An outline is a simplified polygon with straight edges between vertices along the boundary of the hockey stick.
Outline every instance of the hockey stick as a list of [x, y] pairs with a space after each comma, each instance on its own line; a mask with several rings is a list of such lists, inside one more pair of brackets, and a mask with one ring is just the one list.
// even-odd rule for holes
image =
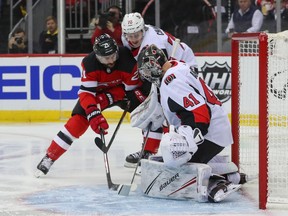
[[179, 44], [180, 44], [180, 39], [176, 38], [175, 41], [174, 45], [173, 46], [172, 52], [171, 53], [170, 58], [174, 58], [175, 54]]
[[[112, 181], [110, 171], [109, 165], [107, 152], [105, 152], [103, 151], [104, 158], [104, 162], [106, 174], [108, 186], [108, 188], [112, 190], [117, 191], [120, 185], [118, 184], [114, 184]], [[101, 131], [101, 139], [98, 137], [95, 138], [95, 144], [96, 143], [100, 141], [96, 141], [97, 140], [99, 139], [103, 144], [103, 146], [107, 147], [105, 145], [105, 140], [104, 133], [105, 132]]]
[[107, 146], [104, 144], [102, 140], [98, 137], [95, 138], [95, 143], [100, 150], [104, 153], [107, 153], [111, 146], [119, 129], [121, 124], [122, 124], [124, 118], [125, 118], [127, 111], [127, 110], [126, 108], [124, 112], [123, 112], [121, 117], [111, 138]]
[[118, 194], [124, 196], [128, 196], [130, 192], [132, 184], [133, 184], [136, 173], [137, 170], [140, 163], [140, 161], [143, 155], [144, 151], [148, 138], [149, 133], [152, 125], [152, 121], [150, 124], [149, 122], [148, 129], [147, 133], [145, 137], [145, 141], [141, 150], [139, 158], [133, 174], [133, 177], [132, 177], [130, 185], [120, 185], [118, 190]]

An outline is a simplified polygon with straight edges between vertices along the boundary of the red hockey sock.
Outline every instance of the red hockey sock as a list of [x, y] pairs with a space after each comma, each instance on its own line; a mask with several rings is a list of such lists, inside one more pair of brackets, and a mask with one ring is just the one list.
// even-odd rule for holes
[[[148, 139], [146, 143], [144, 151], [145, 150], [151, 152], [154, 154], [155, 154], [159, 151], [158, 150], [160, 143], [161, 140], [157, 139], [149, 138], [148, 136]], [[144, 141], [145, 143], [145, 140]]]
[[48, 157], [55, 161], [56, 160], [65, 152], [67, 151], [61, 147], [53, 140], [50, 145], [48, 149], [47, 148], [47, 153]]
[[167, 126], [163, 126], [163, 132], [164, 134], [169, 132], [169, 127]]
[[[144, 151], [145, 150], [151, 152], [155, 154], [159, 151], [158, 150], [162, 136], [163, 128], [161, 127], [156, 130], [152, 131], [151, 129], [148, 135], [148, 139], [146, 143]], [[145, 140], [146, 134], [144, 131], [143, 135], [144, 137], [144, 141], [143, 141], [145, 144]]]
[[48, 149], [47, 150], [47, 155], [54, 161], [58, 159], [62, 154], [66, 152], [76, 138], [79, 138], [87, 129], [89, 125], [89, 124], [86, 118], [82, 116], [78, 115], [73, 115], [67, 122], [64, 126], [65, 128], [60, 131], [51, 143]]

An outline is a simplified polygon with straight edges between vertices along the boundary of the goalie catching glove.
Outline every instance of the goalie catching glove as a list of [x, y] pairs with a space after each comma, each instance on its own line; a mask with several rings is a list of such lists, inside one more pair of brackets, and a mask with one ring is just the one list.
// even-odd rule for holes
[[169, 167], [174, 168], [180, 167], [182, 165], [188, 162], [192, 157], [198, 149], [199, 144], [203, 143], [204, 139], [200, 130], [197, 128], [193, 131], [191, 127], [184, 125], [179, 127], [175, 130], [174, 126], [170, 124], [169, 133], [163, 134], [160, 144], [160, 148], [163, 158], [164, 164]]
[[100, 110], [95, 106], [97, 105], [90, 105], [86, 110], [87, 120], [89, 121], [91, 129], [95, 132], [95, 133], [100, 134], [101, 130], [106, 134], [108, 133], [107, 130], [109, 127], [109, 126], [106, 120], [103, 115], [102, 115]]

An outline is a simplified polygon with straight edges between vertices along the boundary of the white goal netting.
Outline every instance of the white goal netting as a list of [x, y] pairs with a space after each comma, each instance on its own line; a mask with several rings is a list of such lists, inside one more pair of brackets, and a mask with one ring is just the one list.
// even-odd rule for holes
[[[239, 121], [239, 162], [240, 170], [255, 178], [259, 176], [259, 172], [265, 172], [267, 175], [267, 194], [268, 202], [275, 202], [288, 203], [288, 117], [288, 58], [288, 31], [276, 34], [268, 34], [263, 37], [263, 33], [256, 37], [247, 35], [247, 37], [236, 37], [233, 39], [238, 41], [238, 53], [236, 57], [232, 52], [232, 61], [236, 59], [238, 62], [238, 68], [232, 72], [238, 72], [239, 86], [234, 87], [234, 91], [238, 91], [238, 99], [239, 105], [238, 109]], [[261, 98], [261, 93], [267, 93], [266, 97], [267, 101], [267, 116], [259, 115], [259, 108], [266, 108], [265, 98]], [[267, 118], [267, 133], [259, 127], [259, 119]], [[264, 149], [266, 140], [268, 144], [267, 153], [267, 157], [263, 159], [259, 162], [262, 153], [258, 149]], [[265, 164], [265, 159], [267, 163], [267, 170], [259, 167], [259, 163]], [[259, 140], [259, 136], [264, 134], [267, 138], [264, 142]], [[266, 48], [265, 52], [259, 49], [262, 42]], [[261, 76], [268, 71], [268, 77]], [[267, 88], [263, 88], [263, 82], [266, 82]], [[260, 181], [266, 181], [266, 179], [257, 179]], [[232, 104], [232, 106], [238, 106], [238, 104]], [[259, 193], [264, 192], [260, 190]]]

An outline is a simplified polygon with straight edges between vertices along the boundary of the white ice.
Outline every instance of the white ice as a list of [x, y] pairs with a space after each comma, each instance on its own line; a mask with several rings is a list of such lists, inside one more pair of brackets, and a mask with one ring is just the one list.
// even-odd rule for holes
[[[0, 124], [0, 216], [23, 215], [27, 216], [64, 215], [98, 215], [111, 215], [115, 216], [138, 215], [215, 215], [228, 216], [251, 215], [256, 216], [260, 215], [281, 216], [288, 215], [287, 205], [272, 205], [265, 211], [258, 209], [257, 199], [254, 198], [256, 184], [248, 184], [240, 191], [232, 195], [224, 202], [215, 204], [207, 203], [198, 203], [192, 200], [182, 201], [158, 199], [142, 196], [140, 189], [132, 191], [128, 197], [120, 196], [114, 191], [108, 191], [102, 152], [94, 144], [95, 134], [89, 129], [79, 140], [75, 141], [68, 151], [58, 160], [54, 164], [47, 175], [38, 179], [33, 175], [39, 162], [45, 154], [47, 148], [53, 138], [63, 126], [64, 122], [59, 123], [4, 124]], [[126, 155], [140, 149], [142, 139], [141, 130], [132, 127], [127, 123], [123, 123], [108, 154], [113, 183], [130, 184], [134, 170], [123, 167]], [[110, 124], [109, 133], [106, 138], [108, 142], [117, 124]], [[135, 180], [138, 184], [141, 178], [137, 176]]]

